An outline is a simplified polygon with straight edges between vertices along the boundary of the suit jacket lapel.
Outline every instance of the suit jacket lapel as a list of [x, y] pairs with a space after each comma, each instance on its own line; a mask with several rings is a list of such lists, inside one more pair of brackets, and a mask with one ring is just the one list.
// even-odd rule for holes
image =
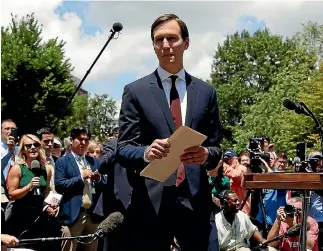
[[76, 162], [76, 161], [72, 153], [69, 153], [68, 158], [71, 165], [75, 170], [79, 175], [80, 173], [80, 171], [77, 163]]
[[185, 125], [189, 127], [191, 126], [191, 124], [193, 117], [196, 102], [197, 90], [195, 84], [192, 80], [191, 76], [186, 72], [185, 71], [185, 75], [187, 87], [187, 103], [186, 114]]
[[152, 80], [150, 87], [153, 94], [156, 100], [158, 105], [163, 113], [164, 116], [171, 131], [173, 132], [176, 130], [174, 122], [172, 116], [166, 97], [160, 78], [158, 75], [157, 70], [152, 75], [156, 77], [154, 80]]

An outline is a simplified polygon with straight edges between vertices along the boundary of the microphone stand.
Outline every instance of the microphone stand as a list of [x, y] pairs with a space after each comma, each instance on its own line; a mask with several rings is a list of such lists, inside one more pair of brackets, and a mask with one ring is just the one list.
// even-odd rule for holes
[[287, 238], [293, 236], [298, 236], [292, 233], [286, 232], [286, 233], [279, 235], [276, 237], [270, 240], [268, 240], [261, 244], [253, 248], [251, 248], [252, 251], [261, 250], [263, 248], [267, 247], [269, 243], [270, 243], [274, 242], [283, 238]]
[[299, 104], [308, 112], [310, 116], [314, 121], [317, 127], [319, 135], [320, 135], [321, 145], [321, 152], [323, 155], [323, 128], [318, 119], [313, 113], [306, 105], [304, 102], [300, 102]]
[[[303, 207], [302, 214], [301, 230], [300, 245], [300, 251], [306, 251], [307, 249], [307, 218], [309, 209], [310, 199], [310, 191], [308, 190], [303, 190], [302, 192], [301, 190], [302, 196], [302, 203]], [[317, 118], [313, 113], [306, 105], [304, 102], [300, 102], [299, 104], [307, 111], [309, 115], [314, 121], [317, 127], [320, 136], [321, 144], [321, 153], [323, 153], [323, 130], [322, 126]]]
[[[68, 240], [72, 240], [76, 239], [79, 242], [83, 244], [89, 244], [96, 240], [97, 239], [103, 237], [105, 233], [101, 231], [98, 231], [97, 233], [79, 236], [75, 236], [57, 237], [39, 238], [27, 239], [23, 239], [19, 240], [19, 246], [25, 244], [39, 242], [54, 241]], [[82, 242], [82, 241], [87, 238], [92, 238], [92, 240], [88, 242]]]
[[[110, 31], [111, 33], [107, 41], [90, 67], [75, 90], [71, 97], [70, 97], [61, 111], [59, 116], [57, 118], [51, 129], [53, 131], [55, 130], [57, 126], [59, 121], [63, 116], [65, 113], [68, 106], [71, 102], [80, 88], [83, 83], [87, 77], [105, 49], [110, 42], [114, 37], [116, 33], [121, 31], [123, 27], [122, 28], [122, 24], [118, 23], [115, 23]], [[117, 36], [116, 40], [118, 38]]]

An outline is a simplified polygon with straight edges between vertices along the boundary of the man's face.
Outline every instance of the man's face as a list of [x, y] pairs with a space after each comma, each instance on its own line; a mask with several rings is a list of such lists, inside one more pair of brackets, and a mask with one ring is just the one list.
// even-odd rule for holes
[[1, 139], [5, 141], [9, 140], [8, 139], [8, 137], [11, 133], [11, 131], [14, 127], [15, 129], [17, 128], [15, 123], [13, 122], [4, 122], [1, 127]]
[[250, 165], [250, 160], [249, 156], [245, 155], [244, 154], [241, 158], [241, 165], [243, 165], [247, 167]]
[[89, 139], [87, 134], [80, 134], [79, 136], [75, 138], [72, 142], [72, 151], [78, 155], [80, 156], [84, 154], [89, 144]]
[[238, 213], [238, 212], [240, 209], [240, 202], [238, 196], [234, 193], [227, 195], [228, 199], [227, 197], [227, 205], [228, 205], [227, 207], [228, 211], [229, 211], [233, 213]]
[[41, 141], [43, 149], [45, 150], [46, 154], [50, 154], [52, 152], [53, 146], [54, 137], [53, 134], [43, 134], [42, 137]]
[[154, 33], [154, 39], [153, 43], [154, 45], [154, 49], [160, 64], [163, 68], [168, 67], [174, 65], [183, 65], [183, 56], [184, 52], [189, 46], [189, 38], [187, 38], [183, 41], [179, 24], [175, 20], [171, 20], [161, 24], [155, 28]]
[[279, 158], [275, 161], [275, 167], [280, 171], [285, 171], [286, 167], [288, 163], [287, 159]]

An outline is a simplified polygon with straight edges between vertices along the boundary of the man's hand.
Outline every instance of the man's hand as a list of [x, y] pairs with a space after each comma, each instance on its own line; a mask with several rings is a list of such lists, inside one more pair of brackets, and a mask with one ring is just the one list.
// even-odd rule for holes
[[286, 215], [284, 209], [284, 207], [279, 207], [277, 211], [277, 215], [276, 219], [279, 221], [281, 221], [285, 222], [286, 220]]
[[15, 148], [15, 142], [16, 144], [15, 139], [14, 137], [9, 135], [7, 141], [8, 148], [10, 152], [13, 152]]
[[83, 170], [82, 175], [83, 179], [86, 179], [91, 178], [91, 177], [93, 174], [91, 170], [89, 169], [85, 170]]
[[19, 241], [16, 237], [9, 235], [5, 234], [1, 234], [1, 241], [5, 246], [10, 248], [15, 247], [19, 245]]
[[181, 155], [181, 161], [185, 164], [203, 164], [207, 161], [209, 153], [208, 149], [204, 147], [200, 146], [196, 146], [185, 149], [185, 150], [183, 155]]
[[91, 180], [95, 182], [99, 181], [101, 176], [99, 172], [98, 171], [94, 171], [96, 172], [92, 173], [91, 178]]
[[168, 141], [168, 139], [156, 139], [151, 145], [147, 147], [146, 152], [145, 150], [144, 158], [149, 161], [152, 161], [156, 159], [161, 159], [165, 157], [166, 157], [169, 152], [170, 145]]
[[57, 212], [57, 208], [55, 209], [51, 207], [47, 207], [47, 209], [46, 210], [49, 215], [54, 216], [55, 216]]

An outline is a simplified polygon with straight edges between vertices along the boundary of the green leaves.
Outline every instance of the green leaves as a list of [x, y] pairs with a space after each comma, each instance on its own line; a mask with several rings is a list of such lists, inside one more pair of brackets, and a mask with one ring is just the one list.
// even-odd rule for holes
[[72, 67], [65, 57], [63, 49], [63, 42], [58, 42], [56, 38], [45, 42], [41, 38], [42, 31], [38, 23], [33, 14], [22, 18], [12, 17], [12, 23], [7, 27], [1, 27], [1, 33], [2, 37], [1, 44], [2, 48], [1, 57], [2, 105], [2, 118], [12, 118], [18, 125], [20, 134], [29, 133], [33, 133], [42, 126], [51, 126], [54, 120], [76, 87], [71, 78]]
[[304, 86], [308, 86], [308, 80], [314, 73], [317, 56], [302, 43], [300, 38], [295, 37], [291, 39], [271, 34], [269, 29], [258, 31], [252, 35], [245, 31], [228, 36], [222, 45], [218, 45], [213, 64], [210, 83], [217, 88], [220, 112], [223, 129], [223, 148], [234, 148], [238, 151], [244, 150], [249, 139], [255, 136], [266, 135], [273, 139], [282, 150], [294, 149], [297, 141], [301, 141], [308, 137], [305, 128], [300, 129], [298, 120], [303, 119], [304, 125], [309, 120], [285, 110], [281, 104], [285, 98], [292, 98], [298, 100], [302, 97], [300, 93]]

